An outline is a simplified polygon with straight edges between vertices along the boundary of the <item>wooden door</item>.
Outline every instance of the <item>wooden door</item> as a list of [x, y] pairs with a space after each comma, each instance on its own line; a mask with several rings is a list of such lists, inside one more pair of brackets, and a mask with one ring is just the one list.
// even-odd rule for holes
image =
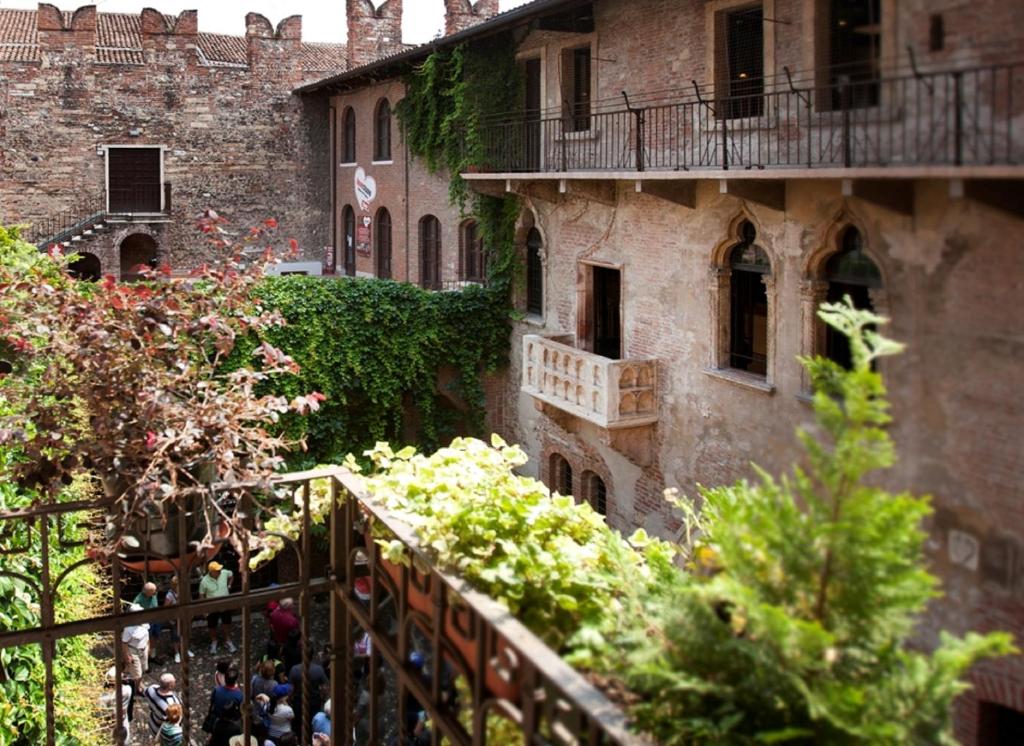
[[108, 204], [110, 213], [161, 213], [161, 148], [121, 148], [113, 147], [108, 149]]

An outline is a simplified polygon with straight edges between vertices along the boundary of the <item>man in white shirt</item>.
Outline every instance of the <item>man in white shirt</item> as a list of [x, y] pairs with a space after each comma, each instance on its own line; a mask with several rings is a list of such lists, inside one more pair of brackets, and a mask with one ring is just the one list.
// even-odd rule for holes
[[[142, 623], [125, 627], [122, 633], [122, 640], [125, 658], [125, 669], [129, 676], [135, 683], [136, 691], [141, 693], [141, 683], [143, 674], [148, 670], [149, 637], [149, 624]], [[133, 603], [129, 608], [129, 612], [138, 612], [144, 610], [141, 606]]]
[[[208, 599], [217, 598], [229, 595], [233, 574], [231, 570], [224, 569], [222, 565], [214, 560], [208, 564], [208, 572], [201, 580], [199, 586], [199, 598]], [[231, 629], [232, 615], [230, 610], [208, 613], [207, 622], [210, 639], [210, 654], [216, 654], [218, 642], [218, 628], [223, 630], [221, 637], [229, 652], [234, 653], [237, 649], [231, 639]]]

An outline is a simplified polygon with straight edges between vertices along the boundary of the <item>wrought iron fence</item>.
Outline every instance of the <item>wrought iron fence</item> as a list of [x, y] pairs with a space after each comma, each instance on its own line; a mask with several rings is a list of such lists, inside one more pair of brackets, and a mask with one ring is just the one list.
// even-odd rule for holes
[[[71, 526], [95, 532], [116, 504], [110, 500], [34, 506], [25, 510], [0, 512], [0, 576], [16, 578], [33, 596], [41, 614], [38, 626], [0, 632], [0, 650], [29, 644], [43, 647], [46, 745], [55, 744], [55, 672], [57, 644], [78, 635], [113, 635], [115, 680], [120, 682], [127, 665], [119, 641], [127, 626], [155, 622], [177, 624], [186, 744], [202, 720], [189, 693], [194, 671], [188, 656], [192, 621], [212, 612], [237, 611], [242, 616], [241, 679], [247, 689], [261, 644], [253, 628], [263, 605], [289, 597], [298, 599], [302, 634], [302, 692], [311, 693], [311, 642], [325, 642], [327, 653], [334, 744], [384, 744], [428, 723], [431, 744], [508, 744], [505, 735], [488, 740], [488, 718], [500, 717], [504, 728], [513, 728], [516, 742], [578, 744], [638, 744], [644, 741], [628, 732], [625, 715], [496, 602], [430, 566], [409, 528], [366, 494], [359, 479], [339, 468], [283, 475], [268, 494], [239, 486], [215, 485], [189, 508], [178, 510], [171, 521], [139, 524], [139, 553], [103, 565], [86, 555], [67, 566], [55, 565], [55, 554], [74, 545], [65, 539]], [[211, 555], [191, 541], [213, 505], [225, 506], [225, 501], [241, 501], [255, 531], [271, 507], [297, 510], [304, 528], [298, 540], [277, 534], [297, 563], [297, 577], [270, 586], [248, 567], [250, 549], [236, 536], [217, 532], [220, 541], [238, 547], [239, 590], [219, 599], [200, 599], [192, 592], [192, 580]], [[79, 619], [55, 618], [55, 600], [74, 570], [92, 563], [110, 585], [103, 599], [104, 613]], [[178, 577], [178, 604], [137, 612], [126, 611], [126, 591], [161, 570]], [[314, 494], [330, 496], [325, 518], [330, 533], [326, 560], [315, 560], [313, 533]], [[382, 533], [402, 543], [413, 561], [407, 566], [388, 563], [370, 536]], [[330, 629], [327, 640], [315, 640], [311, 607], [317, 593], [328, 597]], [[40, 549], [36, 576], [10, 570], [9, 559], [35, 550]], [[310, 743], [311, 696], [301, 697], [302, 743]], [[246, 743], [253, 728], [247, 694], [242, 726]], [[115, 724], [124, 719], [122, 699], [113, 697]], [[115, 727], [110, 742], [123, 745], [125, 736]]]
[[565, 112], [527, 112], [489, 121], [481, 127], [481, 172], [668, 171], [788, 168], [827, 168], [988, 165], [1018, 164], [1024, 161], [1024, 140], [1019, 131], [1024, 121], [1024, 65], [1011, 64], [922, 73], [913, 67], [874, 78], [808, 73], [797, 79], [789, 74], [764, 81], [757, 94], [721, 97], [694, 81], [690, 90], [619, 99], [594, 106], [585, 127]]

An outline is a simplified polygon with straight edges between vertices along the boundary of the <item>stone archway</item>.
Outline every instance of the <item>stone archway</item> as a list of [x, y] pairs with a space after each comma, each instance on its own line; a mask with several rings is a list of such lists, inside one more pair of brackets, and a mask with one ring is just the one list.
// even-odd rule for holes
[[121, 243], [119, 248], [120, 260], [120, 277], [122, 281], [133, 281], [141, 279], [140, 267], [155, 267], [157, 259], [157, 241], [152, 237], [143, 233], [135, 233], [126, 237]]
[[86, 252], [79, 252], [79, 258], [69, 265], [68, 270], [73, 277], [80, 280], [94, 282], [99, 280], [102, 275], [101, 260], [94, 254]]

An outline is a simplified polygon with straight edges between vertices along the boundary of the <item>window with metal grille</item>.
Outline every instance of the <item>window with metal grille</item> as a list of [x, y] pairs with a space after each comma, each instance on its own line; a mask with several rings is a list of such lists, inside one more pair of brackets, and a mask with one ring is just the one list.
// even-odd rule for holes
[[716, 83], [718, 103], [716, 111], [719, 117], [728, 119], [761, 116], [764, 110], [764, 22], [762, 5], [734, 10], [722, 11], [716, 14]]
[[605, 483], [598, 475], [593, 472], [586, 472], [584, 475], [584, 482], [586, 486], [587, 494], [587, 501], [596, 512], [601, 515], [607, 515], [607, 492]]
[[486, 278], [486, 255], [483, 244], [483, 238], [479, 234], [479, 226], [475, 220], [469, 220], [463, 223], [460, 233], [460, 280], [476, 282], [484, 282]]
[[158, 213], [162, 211], [162, 150], [158, 147], [112, 147], [107, 148], [108, 211], [117, 214]]
[[744, 222], [740, 231], [742, 242], [732, 249], [730, 257], [730, 317], [729, 362], [730, 367], [766, 376], [767, 360], [768, 301], [764, 278], [771, 270], [769, 259], [764, 251], [754, 243], [756, 239], [756, 230], [750, 222]]
[[374, 161], [386, 161], [391, 160], [391, 112], [390, 105], [387, 99], [381, 99], [376, 106], [375, 115], [375, 134]]
[[540, 233], [536, 228], [532, 228], [528, 235], [526, 244], [527, 252], [527, 274], [526, 301], [527, 311], [532, 314], [543, 315], [544, 306], [543, 299], [543, 265], [541, 259], [541, 252], [543, 244]]
[[441, 285], [441, 226], [439, 221], [435, 216], [427, 215], [422, 218], [419, 225], [421, 286], [427, 289], [440, 289]]
[[376, 273], [379, 278], [391, 279], [392, 275], [392, 223], [389, 211], [385, 208], [380, 208], [375, 217], [376, 227], [375, 241], [376, 259]]
[[[843, 234], [841, 240], [841, 250], [830, 258], [826, 265], [825, 273], [828, 282], [827, 297], [828, 302], [838, 302], [846, 296], [850, 297], [855, 307], [868, 310], [874, 310], [870, 294], [872, 289], [881, 287], [881, 275], [876, 265], [864, 250], [862, 234], [852, 225]], [[830, 326], [826, 325], [825, 336], [825, 356], [844, 367], [849, 368], [852, 362], [848, 337]]]
[[342, 126], [343, 136], [342, 159], [343, 163], [357, 163], [356, 144], [356, 115], [353, 107], [347, 107], [344, 112]]
[[879, 100], [880, 18], [880, 0], [824, 0], [828, 32], [823, 42], [828, 48], [827, 61], [829, 76], [830, 95], [822, 97], [825, 104], [830, 105], [832, 110], [876, 106]]
[[553, 454], [551, 458], [551, 478], [553, 482], [553, 489], [560, 494], [564, 496], [573, 496], [573, 471], [571, 466], [565, 458], [559, 454]]
[[568, 132], [588, 131], [591, 127], [591, 91], [592, 65], [591, 46], [586, 46], [563, 50], [562, 55], [562, 87], [565, 128]]
[[351, 276], [355, 276], [356, 258], [356, 250], [355, 246], [356, 238], [356, 229], [355, 212], [351, 205], [346, 205], [343, 210], [344, 255], [344, 270], [346, 275]]

